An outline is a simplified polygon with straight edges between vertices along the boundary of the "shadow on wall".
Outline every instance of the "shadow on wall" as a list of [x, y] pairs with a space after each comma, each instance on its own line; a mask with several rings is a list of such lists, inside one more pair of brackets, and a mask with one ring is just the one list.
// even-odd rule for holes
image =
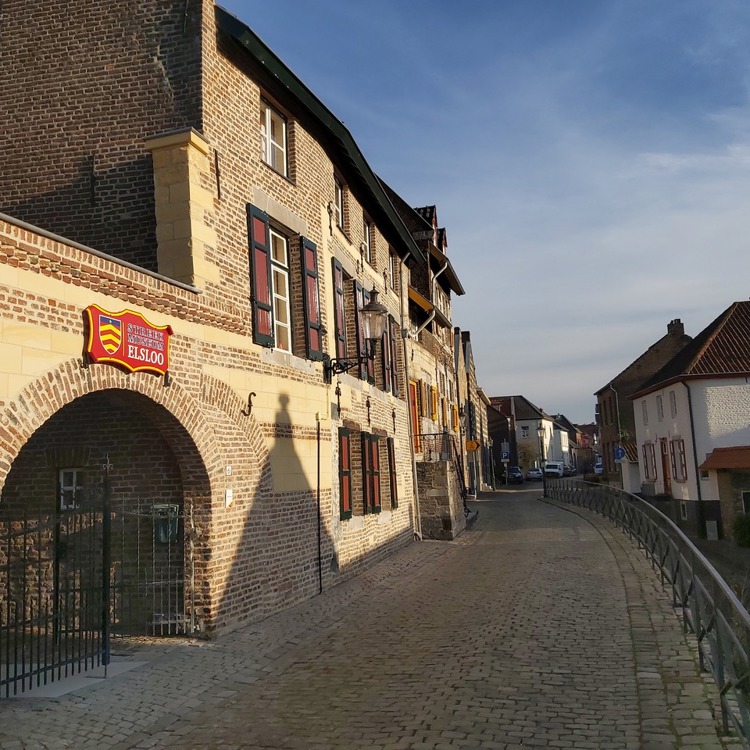
[[[220, 605], [220, 620], [234, 624], [260, 619], [311, 597], [343, 580], [358, 574], [412, 539], [413, 515], [410, 507], [409, 525], [404, 532], [390, 538], [382, 546], [361, 552], [343, 563], [339, 560], [331, 533], [338, 529], [339, 498], [335, 487], [330, 491], [319, 487], [320, 477], [328, 474], [331, 459], [323, 448], [332, 435], [328, 430], [295, 426], [289, 414], [289, 395], [281, 394], [273, 425], [264, 425], [266, 441], [274, 443], [261, 469], [260, 480], [246, 508], [230, 508], [228, 514], [244, 513], [243, 532], [235, 551]], [[294, 446], [309, 446], [303, 463]]]
[[58, 166], [64, 182], [58, 189], [37, 194], [22, 201], [0, 204], [0, 212], [58, 235], [154, 272], [158, 272], [156, 250], [156, 225], [153, 190], [153, 172], [150, 154], [145, 154], [135, 159], [122, 162], [112, 169], [97, 167], [93, 156], [87, 155], [67, 163], [63, 162]]

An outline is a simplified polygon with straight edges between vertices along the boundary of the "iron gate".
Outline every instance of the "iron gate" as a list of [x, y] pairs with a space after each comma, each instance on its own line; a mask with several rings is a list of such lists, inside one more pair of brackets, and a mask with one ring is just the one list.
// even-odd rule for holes
[[13, 696], [41, 685], [102, 666], [106, 669], [110, 659], [111, 636], [192, 634], [196, 626], [193, 603], [192, 556], [192, 534], [184, 529], [193, 525], [191, 507], [186, 515], [183, 504], [147, 501], [111, 491], [107, 461], [99, 486], [80, 487], [71, 495], [57, 497], [43, 509], [30, 513], [0, 515], [0, 698]]

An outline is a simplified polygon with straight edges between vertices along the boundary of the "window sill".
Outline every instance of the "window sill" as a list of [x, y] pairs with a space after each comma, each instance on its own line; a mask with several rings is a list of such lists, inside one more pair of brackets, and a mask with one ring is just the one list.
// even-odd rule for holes
[[265, 161], [261, 159], [261, 164], [272, 173], [291, 185], [292, 186], [296, 187], [296, 183], [288, 176], [280, 172], [271, 165]]

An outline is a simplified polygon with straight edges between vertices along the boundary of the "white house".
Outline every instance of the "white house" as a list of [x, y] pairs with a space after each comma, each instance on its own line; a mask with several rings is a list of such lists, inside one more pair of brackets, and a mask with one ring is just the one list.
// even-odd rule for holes
[[712, 531], [712, 522], [722, 523], [724, 535], [729, 535], [734, 516], [742, 509], [743, 493], [750, 491], [750, 444], [750, 300], [733, 304], [690, 342], [633, 396], [642, 494], [668, 503], [675, 519], [694, 531]]

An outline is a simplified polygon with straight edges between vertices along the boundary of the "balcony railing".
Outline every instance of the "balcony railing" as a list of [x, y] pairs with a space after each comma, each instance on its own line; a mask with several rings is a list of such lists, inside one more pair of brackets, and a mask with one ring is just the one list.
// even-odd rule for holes
[[577, 480], [547, 479], [547, 493], [550, 498], [594, 511], [606, 517], [637, 542], [660, 573], [662, 584], [670, 586], [674, 607], [680, 611], [684, 629], [695, 636], [701, 669], [711, 672], [720, 692], [723, 729], [728, 733], [730, 725], [741, 739], [745, 747], [750, 747], [750, 615], [726, 582], [683, 532], [666, 516], [641, 498], [610, 486], [593, 484]]

